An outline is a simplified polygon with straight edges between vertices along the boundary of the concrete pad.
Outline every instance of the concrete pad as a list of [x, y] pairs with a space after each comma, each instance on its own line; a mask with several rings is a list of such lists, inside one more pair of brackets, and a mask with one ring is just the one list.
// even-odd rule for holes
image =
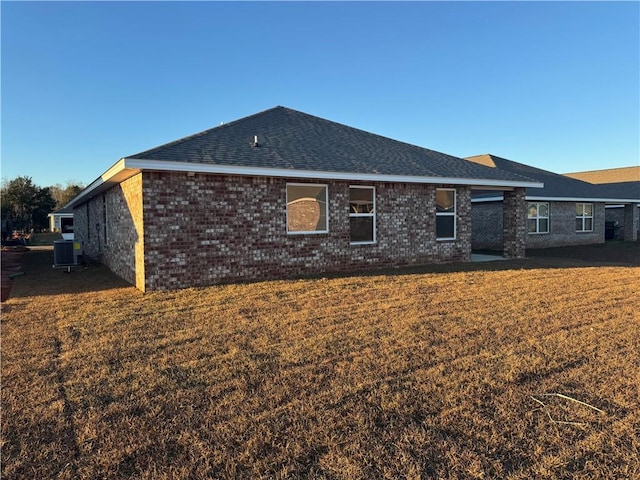
[[506, 260], [506, 258], [502, 256], [497, 255], [477, 254], [472, 254], [471, 257], [471, 262], [486, 262], [491, 261]]

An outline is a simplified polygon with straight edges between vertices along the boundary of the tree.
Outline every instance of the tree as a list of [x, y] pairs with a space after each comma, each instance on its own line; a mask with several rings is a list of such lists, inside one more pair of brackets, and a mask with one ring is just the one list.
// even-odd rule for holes
[[33, 226], [37, 229], [45, 229], [49, 228], [49, 220], [48, 215], [56, 209], [56, 203], [52, 196], [49, 187], [39, 189], [37, 194], [35, 206], [32, 215]]
[[11, 222], [14, 227], [19, 230], [41, 229], [48, 227], [47, 215], [52, 212], [56, 204], [50, 192], [49, 188], [41, 188], [33, 184], [31, 177], [24, 177], [20, 176], [10, 181], [3, 181], [0, 191], [0, 195], [2, 208], [2, 218]]
[[84, 189], [83, 185], [81, 184], [68, 181], [64, 188], [60, 183], [50, 187], [49, 188], [51, 192], [52, 196], [56, 203], [55, 210], [58, 210], [63, 208], [76, 196]]

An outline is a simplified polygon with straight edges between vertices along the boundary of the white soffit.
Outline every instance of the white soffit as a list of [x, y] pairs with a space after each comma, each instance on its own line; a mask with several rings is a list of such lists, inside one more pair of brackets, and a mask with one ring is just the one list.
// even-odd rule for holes
[[494, 187], [516, 187], [543, 188], [543, 183], [532, 181], [516, 181], [485, 179], [445, 177], [428, 177], [404, 175], [369, 174], [307, 170], [233, 166], [165, 161], [146, 160], [131, 158], [126, 158], [124, 167], [136, 170], [150, 170], [238, 175], [247, 176], [276, 177], [334, 180], [373, 181], [379, 182], [445, 184]]
[[101, 176], [93, 182], [67, 205], [71, 207], [105, 190], [113, 185], [121, 182], [143, 171], [156, 171], [254, 176], [324, 180], [364, 181], [379, 182], [462, 185], [482, 189], [510, 190], [517, 187], [528, 188], [543, 188], [543, 183], [532, 181], [518, 181], [466, 178], [444, 177], [427, 177], [402, 175], [368, 174], [306, 170], [233, 166], [139, 159], [133, 158], [123, 158], [118, 161]]

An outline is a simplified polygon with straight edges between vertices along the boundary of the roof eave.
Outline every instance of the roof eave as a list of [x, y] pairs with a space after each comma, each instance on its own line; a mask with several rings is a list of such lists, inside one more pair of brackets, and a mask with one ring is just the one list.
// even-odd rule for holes
[[119, 183], [143, 171], [191, 172], [198, 173], [287, 178], [302, 178], [318, 180], [335, 180], [410, 183], [433, 184], [447, 184], [465, 186], [503, 188], [543, 188], [543, 183], [531, 181], [501, 180], [490, 179], [401, 175], [377, 174], [373, 173], [339, 172], [274, 168], [234, 166], [140, 159], [132, 157], [122, 158], [69, 202], [64, 208], [74, 208], [114, 185]]
[[214, 164], [205, 164], [139, 159], [130, 157], [125, 159], [125, 167], [136, 170], [153, 170], [177, 172], [186, 172], [250, 176], [290, 178], [305, 178], [319, 180], [338, 180], [412, 183], [466, 185], [472, 186], [542, 188], [544, 184], [536, 181], [503, 180], [472, 178], [401, 175], [370, 173], [344, 172], [307, 170], [279, 168], [252, 167]]
[[526, 198], [527, 200], [542, 201], [558, 201], [581, 202], [585, 202], [585, 201], [597, 203], [609, 203], [613, 202], [628, 203], [640, 202], [640, 199], [636, 198], [635, 199], [625, 198], [597, 197], [561, 197], [539, 196], [528, 196], [527, 194]]
[[133, 176], [140, 172], [140, 170], [128, 167], [124, 158], [117, 162], [102, 175], [85, 188], [63, 208], [73, 208], [92, 198], [96, 195]]
[[[563, 197], [541, 196], [536, 196], [526, 195], [524, 200], [531, 201], [548, 201], [571, 202], [582, 202], [605, 203], [640, 203], [640, 199], [636, 198], [635, 199], [623, 198], [606, 198], [584, 197]], [[491, 197], [483, 197], [472, 199], [472, 203], [492, 202], [501, 201], [503, 200], [502, 196], [495, 196]]]

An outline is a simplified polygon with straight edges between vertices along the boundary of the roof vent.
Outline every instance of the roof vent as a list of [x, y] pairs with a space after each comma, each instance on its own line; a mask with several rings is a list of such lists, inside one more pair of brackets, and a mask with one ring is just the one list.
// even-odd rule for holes
[[258, 147], [260, 146], [258, 142], [258, 136], [256, 135], [254, 135], [253, 140], [251, 144], [252, 147]]

